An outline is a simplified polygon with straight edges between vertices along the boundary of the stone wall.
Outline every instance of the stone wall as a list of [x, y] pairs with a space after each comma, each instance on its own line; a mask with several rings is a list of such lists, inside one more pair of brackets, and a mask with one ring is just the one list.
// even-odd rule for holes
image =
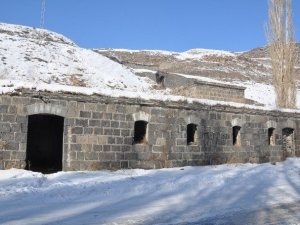
[[193, 97], [200, 98], [206, 98], [210, 99], [226, 101], [230, 101], [242, 103], [245, 103], [244, 93], [245, 89], [245, 87], [240, 87], [231, 85], [223, 84], [212, 83], [201, 81], [202, 82], [199, 81], [195, 82], [196, 86], [194, 88], [197, 95]]
[[[100, 96], [83, 96], [75, 95], [42, 93], [38, 94], [23, 91], [23, 96], [12, 96], [4, 95], [0, 96], [0, 168], [8, 169], [12, 167], [25, 168], [28, 116], [36, 114], [52, 114], [64, 117], [63, 170], [87, 170], [134, 168], [157, 168], [193, 165], [204, 165], [239, 162], [274, 162], [282, 160], [286, 157], [283, 153], [283, 128], [293, 128], [293, 141], [294, 145], [289, 156], [300, 156], [299, 123], [299, 114], [271, 111], [264, 111], [241, 108], [235, 108], [227, 106], [210, 106], [201, 104], [181, 102], [176, 103], [153, 101], [146, 101], [139, 99], [112, 98]], [[147, 122], [146, 142], [139, 144], [133, 143], [134, 129], [134, 123], [141, 120]], [[241, 126], [240, 133], [241, 142], [240, 146], [233, 146], [232, 127]], [[187, 124], [195, 124], [197, 127], [193, 143], [187, 143]], [[275, 146], [269, 146], [268, 131], [271, 127], [275, 128]]]
[[249, 100], [244, 98], [244, 94], [245, 88], [231, 85], [218, 83], [214, 83], [202, 81], [194, 81], [194, 83], [193, 84], [189, 84], [183, 87], [180, 87], [173, 90], [174, 93], [190, 97], [203, 99], [207, 99], [225, 101], [235, 102], [242, 103], [250, 103], [250, 101]]

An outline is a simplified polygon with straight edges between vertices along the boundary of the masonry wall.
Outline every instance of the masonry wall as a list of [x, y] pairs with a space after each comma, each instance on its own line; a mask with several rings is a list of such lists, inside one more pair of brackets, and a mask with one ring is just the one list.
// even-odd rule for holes
[[183, 87], [180, 87], [174, 90], [175, 93], [190, 97], [197, 98], [201, 98], [214, 100], [227, 101], [242, 103], [248, 103], [249, 99], [244, 99], [244, 94], [245, 88], [231, 85], [215, 83], [208, 82], [202, 81], [195, 81], [194, 83]]
[[223, 84], [219, 84], [215, 83], [215, 84], [207, 82], [201, 81], [197, 81], [192, 89], [191, 93], [195, 93], [195, 96], [192, 97], [200, 98], [204, 98], [216, 100], [229, 101], [237, 102], [241, 103], [245, 103], [244, 93], [245, 89], [244, 87], [240, 87], [229, 85]]
[[[88, 170], [134, 168], [157, 168], [193, 165], [204, 165], [241, 162], [273, 162], [280, 161], [289, 156], [300, 156], [299, 121], [299, 114], [233, 108], [228, 106], [211, 106], [196, 104], [188, 104], [184, 102], [174, 103], [147, 101], [136, 99], [116, 99], [98, 96], [81, 96], [43, 93], [39, 96], [32, 93], [24, 93], [23, 96], [9, 96], [1, 95], [0, 100], [0, 168], [8, 169], [12, 167], [25, 168], [28, 115], [41, 114], [54, 114], [64, 117], [63, 170]], [[148, 121], [146, 138], [147, 142], [143, 144], [134, 144], [133, 140], [134, 130], [134, 123], [139, 120]], [[294, 129], [294, 147], [292, 152], [284, 153], [282, 146], [282, 131], [285, 127]], [[240, 126], [241, 146], [233, 146], [232, 126]], [[191, 123], [197, 125], [194, 143], [187, 143], [187, 127]], [[271, 126], [275, 128], [275, 146], [270, 146], [268, 142], [268, 130]]]

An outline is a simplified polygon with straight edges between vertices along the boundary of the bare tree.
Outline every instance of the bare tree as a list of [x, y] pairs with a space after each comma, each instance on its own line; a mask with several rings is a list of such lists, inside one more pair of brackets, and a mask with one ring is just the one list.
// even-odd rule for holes
[[291, 108], [296, 108], [296, 94], [297, 90], [296, 85], [295, 69], [296, 53], [296, 45], [294, 35], [294, 31], [292, 19], [292, 0], [269, 0], [269, 22], [267, 28], [267, 32], [269, 47], [269, 53], [271, 61], [272, 69], [273, 81], [273, 85], [275, 90], [276, 98], [276, 103], [278, 107]]

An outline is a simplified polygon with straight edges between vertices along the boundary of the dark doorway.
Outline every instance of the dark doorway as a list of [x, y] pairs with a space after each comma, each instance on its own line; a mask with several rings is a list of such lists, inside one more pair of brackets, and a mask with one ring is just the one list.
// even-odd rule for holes
[[63, 135], [64, 118], [59, 116], [51, 115], [40, 115], [33, 115], [29, 116], [28, 123], [27, 145], [26, 158], [26, 169], [38, 172], [47, 173], [53, 173], [62, 170], [62, 157]]

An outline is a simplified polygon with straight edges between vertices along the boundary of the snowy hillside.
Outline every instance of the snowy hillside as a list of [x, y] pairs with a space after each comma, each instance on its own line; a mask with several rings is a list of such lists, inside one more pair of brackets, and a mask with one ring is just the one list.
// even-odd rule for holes
[[[102, 55], [104, 55], [131, 68], [138, 75], [142, 77], [155, 78], [154, 74], [158, 71], [162, 72], [166, 78], [166, 86], [172, 89], [181, 86], [185, 86], [191, 83], [191, 80], [201, 80], [210, 82], [230, 84], [246, 87], [245, 96], [247, 98], [263, 104], [268, 108], [276, 109], [274, 91], [272, 84], [271, 68], [266, 47], [244, 52], [232, 52], [219, 50], [201, 49], [193, 49], [183, 52], [172, 52], [156, 50], [137, 50], [115, 49], [95, 49], [94, 51]], [[296, 68], [296, 75], [299, 84], [300, 76], [300, 60], [297, 61]], [[300, 92], [298, 91], [297, 107], [300, 108]], [[300, 54], [300, 44], [298, 44], [297, 52]]]
[[180, 225], [219, 224], [276, 224], [281, 225], [296, 224], [300, 222], [299, 206], [300, 196], [300, 158], [294, 158], [275, 165], [267, 164], [246, 164], [197, 167], [189, 167], [155, 170], [122, 170], [114, 172], [105, 171], [91, 172], [61, 172], [48, 175], [22, 170], [13, 169], [0, 171], [0, 224], [7, 225], [69, 224], [76, 225], [98, 224], [115, 225], [139, 225], [162, 224], [167, 225], [176, 224]]
[[[90, 50], [79, 47], [69, 39], [59, 34], [50, 31], [27, 27], [0, 23], [0, 93], [13, 92], [22, 88], [27, 88], [37, 90], [58, 91], [87, 94], [98, 94], [116, 97], [122, 96], [126, 97], [159, 100], [197, 102], [213, 105], [220, 104], [226, 105], [230, 104], [236, 107], [253, 107], [248, 105], [201, 99], [194, 99], [181, 96], [172, 96], [170, 90], [155, 90], [154, 73], [158, 70], [183, 77], [187, 79], [207, 79], [211, 82], [226, 82], [246, 87], [246, 98], [265, 104], [266, 108], [258, 107], [262, 109], [275, 109], [274, 92], [270, 83], [269, 67], [264, 56], [261, 52], [235, 53], [217, 50], [195, 49], [181, 53], [164, 51], [111, 49], [107, 50]], [[167, 77], [167, 81], [173, 77]]]
[[125, 67], [89, 50], [78, 47], [71, 41], [63, 36], [49, 31], [20, 26], [5, 24], [0, 24], [0, 91], [3, 92], [9, 91], [17, 86], [34, 87], [38, 89], [56, 90], [60, 89], [77, 92], [84, 92], [84, 87], [91, 88], [87, 92], [100, 92], [121, 90], [134, 92], [141, 91], [150, 91], [150, 84], [148, 80], [138, 77]]
[[158, 70], [170, 73], [178, 73], [190, 75], [203, 76], [229, 81], [234, 80], [246, 80], [244, 81], [252, 80], [268, 82], [270, 81], [269, 63], [265, 59], [257, 58], [251, 58], [244, 56], [244, 53], [231, 52], [227, 51], [206, 49], [193, 49], [183, 52], [173, 52], [154, 50], [137, 50], [115, 49], [95, 49], [95, 51], [135, 69], [143, 69]]
[[[141, 69], [158, 70], [169, 73], [177, 73], [214, 78], [225, 81], [239, 80], [244, 81], [253, 80], [260, 83], [271, 83], [271, 71], [270, 62], [268, 56], [268, 51], [266, 47], [264, 47], [242, 52], [232, 52], [220, 50], [204, 49], [193, 49], [183, 52], [176, 52], [157, 50], [139, 50], [117, 49], [94, 49], [94, 51], [113, 59], [135, 69]], [[296, 64], [296, 72], [298, 79], [300, 79], [300, 56]], [[300, 54], [300, 42], [297, 46], [297, 53]]]
[[166, 51], [160, 50], [139, 50], [119, 49], [98, 49], [95, 51], [100, 52], [105, 52], [109, 51], [119, 53], [123, 52], [133, 54], [143, 53], [144, 52], [148, 54], [148, 55], [157, 56], [161, 55], [162, 56], [173, 56], [179, 59], [199, 59], [199, 60], [204, 58], [207, 56], [214, 56], [225, 57], [227, 56], [232, 57], [239, 56], [237, 55], [239, 54], [226, 51], [219, 50], [203, 49], [192, 49], [181, 53], [177, 52]]

